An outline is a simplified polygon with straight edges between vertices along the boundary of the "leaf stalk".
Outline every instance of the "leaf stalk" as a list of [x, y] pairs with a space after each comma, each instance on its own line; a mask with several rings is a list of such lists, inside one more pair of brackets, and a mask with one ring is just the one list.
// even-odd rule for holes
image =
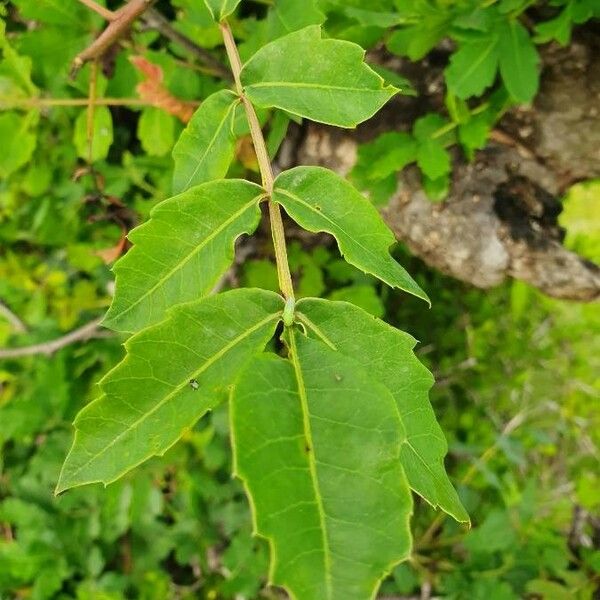
[[279, 284], [283, 296], [287, 299], [294, 298], [293, 286], [288, 261], [284, 227], [280, 208], [278, 204], [272, 201], [272, 197], [274, 182], [274, 176], [263, 133], [254, 107], [245, 94], [240, 78], [242, 67], [240, 58], [230, 26], [225, 20], [219, 24], [234, 79], [236, 91], [240, 98], [245, 110], [261, 174], [262, 184], [268, 195], [269, 216], [274, 247]]

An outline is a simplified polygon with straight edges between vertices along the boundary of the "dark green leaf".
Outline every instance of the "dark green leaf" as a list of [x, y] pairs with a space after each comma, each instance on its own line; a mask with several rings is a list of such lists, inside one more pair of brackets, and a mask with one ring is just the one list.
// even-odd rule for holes
[[473, 96], [480, 96], [484, 90], [492, 84], [495, 78], [498, 64], [498, 38], [493, 33], [491, 36], [462, 43], [457, 51], [452, 54], [449, 65], [445, 71], [446, 81], [450, 90], [460, 98], [464, 99]]
[[506, 87], [513, 98], [519, 102], [528, 103], [532, 101], [539, 87], [539, 73], [538, 69], [539, 57], [534, 45], [526, 29], [515, 19], [501, 21], [499, 28], [499, 61], [501, 74]]
[[428, 392], [433, 383], [433, 377], [414, 355], [413, 350], [416, 342], [413, 337], [388, 325], [351, 304], [311, 298], [300, 300], [297, 305], [297, 316], [307, 327], [311, 336], [315, 336], [348, 357], [358, 361], [375, 380], [387, 387], [393, 396], [406, 431], [406, 439], [402, 447], [401, 459], [411, 487], [434, 507], [439, 507], [459, 521], [468, 522], [469, 518], [445, 472], [443, 461], [447, 451], [447, 445], [428, 398]]

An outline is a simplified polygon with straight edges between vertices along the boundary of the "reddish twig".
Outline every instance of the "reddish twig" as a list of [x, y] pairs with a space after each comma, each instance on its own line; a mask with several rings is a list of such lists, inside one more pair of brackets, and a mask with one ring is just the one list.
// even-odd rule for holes
[[112, 46], [120, 40], [130, 29], [134, 21], [146, 10], [150, 7], [154, 0], [130, 0], [118, 10], [113, 12], [104, 9], [91, 0], [78, 0], [83, 4], [98, 13], [108, 20], [108, 25], [100, 35], [84, 50], [74, 59], [69, 76], [74, 77], [82, 66], [87, 62], [101, 58], [107, 51]]

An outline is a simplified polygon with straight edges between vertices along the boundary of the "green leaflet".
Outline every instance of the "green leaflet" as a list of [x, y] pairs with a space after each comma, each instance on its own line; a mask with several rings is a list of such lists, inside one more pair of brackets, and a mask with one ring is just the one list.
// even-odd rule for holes
[[142, 112], [138, 123], [137, 134], [143, 149], [148, 154], [152, 156], [164, 156], [172, 149], [175, 135], [175, 121], [174, 117], [163, 110], [153, 106], [145, 108]]
[[390, 248], [396, 241], [393, 233], [389, 230], [372, 204], [349, 183], [328, 169], [317, 167], [296, 167], [281, 174], [276, 178], [273, 200], [283, 206], [288, 214], [305, 229], [314, 232], [328, 232], [336, 238], [340, 249], [346, 261], [364, 271], [377, 277], [392, 287], [397, 287], [429, 302], [427, 296], [401, 265], [396, 262], [389, 253]]
[[283, 585], [296, 600], [367, 600], [373, 597], [381, 579], [397, 563], [407, 558], [411, 545], [409, 521], [412, 510], [412, 500], [398, 456], [404, 433], [391, 394], [351, 360], [321, 343], [289, 329], [290, 361], [270, 355], [256, 358], [236, 385], [231, 400], [232, 438], [236, 472], [244, 481], [253, 506], [256, 531], [271, 541], [272, 559], [270, 578], [274, 584]]
[[31, 158], [35, 150], [37, 143], [37, 136], [34, 127], [39, 119], [39, 115], [38, 111], [31, 111], [23, 117], [15, 112], [5, 112], [0, 115], [0, 139], [2, 140], [3, 150], [0, 156], [0, 177], [5, 178], [26, 164]]
[[283, 308], [282, 298], [275, 293], [256, 289], [238, 289], [175, 308], [167, 320], [136, 335], [126, 342], [127, 356], [120, 364], [107, 374], [100, 384], [103, 395], [83, 409], [75, 420], [76, 433], [74, 442], [63, 467], [56, 492], [93, 482], [110, 483], [151, 456], [163, 454], [199, 418], [226, 397], [228, 387], [253, 354], [261, 351], [273, 334]]
[[450, 137], [448, 134], [439, 136], [439, 132], [449, 123], [439, 115], [435, 113], [429, 113], [416, 121], [413, 127], [413, 134], [418, 143], [417, 154], [417, 164], [428, 178], [432, 180], [438, 179], [451, 171], [452, 166], [449, 152], [446, 150], [445, 145]]
[[233, 133], [233, 123], [235, 112], [239, 99], [234, 93], [228, 90], [222, 90], [210, 96], [205, 100], [194, 114], [173, 149], [174, 168], [173, 183], [173, 193], [179, 193], [195, 185], [224, 177], [227, 173], [235, 152], [235, 137]]
[[360, 181], [382, 179], [401, 170], [408, 164], [416, 160], [417, 150], [417, 145], [413, 137], [406, 133], [391, 131], [379, 136], [371, 142], [358, 146], [358, 159], [351, 175]]
[[242, 71], [241, 78], [247, 96], [253, 103], [263, 107], [276, 107], [312, 120], [342, 127], [354, 127], [377, 112], [398, 90], [392, 86], [385, 86], [382, 78], [363, 62], [364, 50], [355, 44], [344, 41], [321, 38], [321, 27], [313, 25], [275, 40], [262, 48], [247, 62]]
[[485, 89], [493, 83], [496, 75], [498, 64], [498, 35], [492, 35], [462, 43], [458, 50], [452, 54], [449, 65], [445, 71], [446, 82], [450, 90], [460, 98], [465, 99], [471, 96], [480, 96]]
[[213, 17], [216, 21], [221, 21], [234, 12], [241, 0], [204, 0], [207, 7]]
[[499, 61], [501, 74], [506, 87], [513, 98], [522, 103], [528, 103], [532, 101], [539, 87], [539, 76], [538, 67], [539, 57], [536, 49], [525, 27], [513, 18], [501, 22], [498, 27], [500, 36], [499, 41]]
[[92, 124], [92, 133], [91, 148], [88, 138], [88, 128], [87, 111], [81, 111], [76, 119], [73, 137], [73, 141], [79, 157], [92, 162], [105, 159], [113, 142], [113, 127], [112, 116], [108, 107], [104, 106], [95, 106]]
[[428, 397], [428, 391], [434, 382], [431, 374], [418, 360], [412, 351], [416, 341], [411, 336], [390, 326], [359, 308], [349, 303], [310, 298], [298, 301], [296, 311], [297, 318], [307, 326], [309, 335], [317, 337], [347, 356], [355, 359], [369, 372], [374, 379], [385, 386], [394, 397], [407, 435], [401, 451], [401, 460], [411, 488], [425, 499], [434, 507], [439, 507], [460, 522], [468, 522], [469, 518], [445, 472], [443, 460], [447, 452], [447, 444], [442, 431], [437, 422]]
[[161, 320], [170, 306], [197, 299], [210, 291], [232, 262], [235, 240], [243, 233], [251, 234], [256, 228], [260, 218], [259, 202], [264, 192], [261, 187], [243, 180], [220, 180], [199, 185], [159, 204], [153, 209], [150, 220], [130, 233], [129, 238], [135, 246], [113, 267], [116, 274], [116, 293], [103, 324], [117, 331], [130, 332], [138, 331]]

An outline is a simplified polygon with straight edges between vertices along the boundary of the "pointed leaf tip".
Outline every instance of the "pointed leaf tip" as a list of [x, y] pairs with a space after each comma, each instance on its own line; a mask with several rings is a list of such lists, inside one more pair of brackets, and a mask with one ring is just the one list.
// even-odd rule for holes
[[427, 295], [407, 272], [390, 254], [390, 248], [396, 243], [396, 239], [372, 204], [348, 182], [330, 170], [320, 167], [297, 167], [280, 174], [276, 179], [273, 200], [282, 205], [290, 217], [306, 229], [313, 232], [327, 232], [334, 236], [346, 261], [367, 273], [373, 275], [392, 287], [401, 289], [431, 304]]

